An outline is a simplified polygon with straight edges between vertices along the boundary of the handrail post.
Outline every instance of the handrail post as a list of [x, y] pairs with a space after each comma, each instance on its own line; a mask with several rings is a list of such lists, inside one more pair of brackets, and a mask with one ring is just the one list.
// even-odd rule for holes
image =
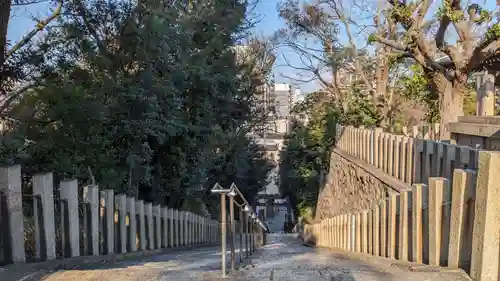
[[229, 208], [230, 210], [230, 218], [231, 236], [230, 247], [231, 255], [230, 253], [231, 259], [231, 270], [235, 270], [236, 265], [235, 264], [236, 260], [235, 253], [235, 229], [234, 210], [234, 196], [229, 196], [229, 200], [230, 204]]
[[[230, 243], [231, 257], [231, 269], [235, 271], [236, 265], [236, 256], [235, 252], [236, 246], [236, 229], [234, 207], [235, 203], [240, 209], [240, 224], [239, 228], [240, 242], [240, 263], [243, 258], [243, 233], [245, 233], [245, 252], [247, 258], [254, 251], [264, 243], [264, 230], [267, 229], [260, 219], [255, 214], [247, 201], [234, 183], [231, 185], [230, 189], [223, 189], [217, 182], [213, 188], [212, 187], [211, 193], [220, 194], [221, 235], [220, 239], [221, 245], [221, 263], [222, 277], [227, 277], [227, 257], [226, 253], [227, 247], [227, 229], [226, 196], [230, 196], [230, 202], [229, 213], [231, 239]], [[243, 202], [241, 205], [233, 200], [235, 196], [239, 196]]]
[[248, 224], [249, 230], [249, 254], [252, 255], [253, 251], [253, 246], [252, 244], [253, 240], [252, 242], [253, 231], [251, 217], [249, 216]]
[[243, 208], [241, 205], [240, 209], [239, 218], [239, 230], [240, 248], [239, 252], [240, 264], [243, 260], [242, 252], [243, 250], [243, 226], [244, 218], [243, 220], [244, 214]]
[[227, 225], [226, 220], [226, 195], [225, 193], [221, 193], [220, 197], [221, 219], [221, 263], [222, 277], [226, 277], [227, 272], [226, 271], [226, 249], [227, 245], [226, 236]]
[[245, 214], [243, 224], [244, 222], [245, 228], [245, 257], [248, 258], [249, 258], [249, 230], [248, 223], [249, 219], [248, 214]]

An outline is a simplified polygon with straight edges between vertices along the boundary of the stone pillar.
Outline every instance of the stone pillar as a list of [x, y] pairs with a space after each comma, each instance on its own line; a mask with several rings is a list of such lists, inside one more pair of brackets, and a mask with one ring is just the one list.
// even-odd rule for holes
[[195, 245], [199, 244], [199, 236], [200, 238], [199, 231], [199, 216], [196, 214], [194, 214], [194, 232], [193, 230], [194, 236], [194, 243]]
[[101, 194], [101, 204], [104, 204], [104, 228], [103, 230], [104, 234], [105, 254], [112, 254], [114, 251], [114, 213], [115, 209], [114, 202], [114, 190], [107, 189], [100, 192]]
[[192, 235], [193, 239], [192, 244], [197, 245], [198, 243], [198, 218], [197, 214], [193, 214], [193, 226]]
[[116, 251], [120, 253], [126, 253], [127, 251], [127, 240], [126, 242], [127, 235], [126, 231], [127, 229], [126, 225], [127, 207], [126, 195], [122, 194], [120, 194], [115, 197], [115, 199], [118, 212], [118, 233], [116, 237], [117, 237], [118, 241]]
[[500, 226], [499, 222], [500, 214], [500, 208], [498, 204], [498, 198], [500, 198], [500, 186], [498, 183], [498, 176], [500, 173], [500, 152], [479, 151], [479, 157], [476, 193], [476, 200], [479, 204], [475, 204], [475, 215], [474, 219], [472, 248], [470, 276], [473, 280], [484, 281], [498, 281], [499, 267], [498, 257], [500, 249], [500, 241], [498, 236], [500, 232]]
[[163, 227], [161, 236], [162, 240], [161, 247], [166, 248], [169, 246], [169, 229], [170, 231], [169, 222], [169, 210], [167, 207], [163, 207], [162, 209], [161, 207], [161, 215], [163, 223]]
[[45, 240], [40, 242], [40, 239], [36, 239], [36, 257], [48, 260], [56, 259], [55, 244], [55, 233], [54, 210], [53, 185], [53, 178], [52, 173], [47, 173], [45, 174], [38, 174], [33, 177], [33, 195], [39, 196], [40, 201], [34, 201], [41, 204], [42, 212], [40, 215], [37, 203], [35, 203], [34, 214], [36, 234], [36, 238], [40, 237]]
[[174, 227], [174, 210], [172, 209], [168, 209], [169, 217], [169, 245], [170, 247], [174, 247], [175, 246]]
[[476, 175], [475, 171], [469, 170], [460, 170], [458, 169], [454, 171], [454, 179], [452, 185], [452, 196], [450, 218], [450, 236], [448, 248], [448, 267], [454, 268], [458, 268], [460, 264], [460, 258], [463, 245], [463, 239], [466, 234], [464, 218], [467, 216], [467, 202], [472, 202], [472, 194], [474, 194], [476, 179]]
[[380, 256], [382, 257], [386, 257], [387, 255], [387, 201], [383, 200], [379, 206], [380, 210]]
[[373, 217], [372, 222], [372, 223], [373, 231], [372, 229], [373, 239], [372, 254], [379, 257], [380, 253], [380, 210], [379, 205], [375, 206], [372, 212]]
[[67, 244], [69, 249], [65, 249], [65, 256], [70, 257], [75, 257], [80, 255], [80, 235], [79, 230], [78, 191], [78, 184], [77, 180], [69, 180], [67, 181], [61, 181], [60, 186], [60, 198], [65, 201], [65, 208], [61, 208], [64, 210], [67, 210], [65, 217], [67, 221], [62, 224], [66, 227], [65, 231], [69, 240]]
[[423, 184], [414, 184], [412, 192], [412, 262], [423, 263], [423, 224], [422, 211], [424, 199], [424, 192], [427, 192], [427, 186]]
[[391, 194], [387, 203], [388, 214], [387, 215], [387, 257], [391, 259], [395, 259], [396, 249], [396, 222], [397, 196], [400, 195]]
[[155, 248], [154, 243], [154, 222], [153, 224], [154, 219], [153, 216], [152, 203], [150, 202], [144, 204], [145, 214], [147, 217], [147, 221], [146, 219], [147, 225], [146, 224], [147, 230], [147, 249], [151, 250]]
[[179, 223], [179, 244], [180, 246], [184, 246], [185, 244], [185, 212], [183, 211], [178, 211]]
[[367, 218], [368, 224], [367, 222], [368, 227], [367, 231], [368, 235], [368, 252], [369, 254], [373, 254], [373, 210], [368, 210], [367, 213]]
[[180, 245], [180, 241], [179, 237], [180, 233], [179, 234], [180, 228], [179, 215], [179, 211], [174, 209], [173, 211], [174, 225], [173, 229], [174, 231], [174, 243], [175, 247], [179, 247]]
[[139, 249], [143, 251], [146, 250], [146, 232], [145, 215], [145, 211], [144, 204], [143, 200], [139, 200], [137, 201], [136, 202], [136, 210], [138, 219], [139, 227], [138, 234], [139, 232]]
[[398, 259], [401, 260], [408, 261], [408, 232], [409, 224], [408, 226], [409, 220], [409, 202], [411, 195], [411, 191], [404, 191], [400, 193], [399, 200], [399, 240], [399, 244]]
[[128, 240], [129, 246], [129, 247], [128, 251], [133, 252], [137, 251], [137, 222], [136, 218], [138, 213], [137, 212], [136, 208], [137, 202], [136, 204], [135, 198], [129, 197], [127, 197], [127, 211], [129, 215], [129, 242]]
[[183, 214], [183, 245], [185, 246], [189, 245], [189, 228], [188, 230], [189, 222], [189, 213], [184, 211]]
[[405, 181], [408, 185], [413, 183], [413, 171], [414, 159], [413, 161], [414, 153], [414, 139], [408, 137], [406, 143], [405, 147], [406, 153], [405, 151], [406, 157], [403, 159], [406, 159], [406, 162], [401, 164], [405, 165]]
[[193, 226], [192, 213], [190, 212], [186, 212], [186, 245], [191, 245], [192, 243], [192, 232]]
[[87, 204], [88, 208], [88, 214], [85, 215], [89, 217], [88, 233], [89, 249], [89, 254], [97, 256], [99, 253], [99, 190], [97, 186], [90, 186], [84, 186], [83, 191], [83, 203]]
[[200, 234], [200, 226], [201, 218], [196, 213], [195, 216], [195, 243], [196, 245], [200, 244], [201, 241], [200, 240], [201, 235]]
[[[361, 243], [362, 235], [362, 224], [361, 220], [362, 216], [361, 213], [356, 213], [355, 216], [356, 229], [355, 230], [355, 240], [354, 251], [357, 252], [361, 252], [362, 246], [362, 241]], [[335, 217], [335, 244], [334, 248], [338, 248], [338, 217]]]
[[368, 211], [364, 210], [363, 210], [361, 215], [362, 215], [361, 219], [362, 225], [361, 224], [362, 242], [362, 253], [368, 253]]
[[24, 220], [22, 202], [21, 167], [18, 165], [8, 167], [4, 167], [0, 168], [0, 193], [0, 204], [4, 203], [2, 199], [5, 199], [6, 207], [9, 216], [8, 225], [8, 234], [10, 247], [7, 259], [12, 262], [25, 262], [25, 250], [24, 239], [19, 239], [19, 237], [24, 237]]
[[491, 116], [495, 115], [495, 76], [487, 71], [474, 76], [478, 79], [476, 81], [477, 103], [477, 116]]
[[206, 244], [206, 219], [205, 217], [201, 217], [201, 244]]
[[162, 230], [162, 214], [160, 205], [157, 205], [153, 206], [153, 216], [155, 217], [154, 222], [155, 227], [154, 228], [154, 242], [155, 240], [154, 247], [156, 249], [160, 249], [162, 246]]
[[203, 218], [202, 216], [198, 216], [198, 228], [197, 232], [198, 240], [197, 238], [198, 244], [203, 244], [203, 228], [202, 226]]
[[448, 180], [443, 178], [429, 178], [429, 205], [428, 209], [429, 215], [429, 265], [439, 266], [440, 262], [441, 250], [441, 238], [443, 234], [441, 230], [442, 226], [443, 219], [442, 215], [443, 195], [444, 191], [447, 187], [448, 183]]
[[212, 244], [212, 233], [211, 220], [208, 218], [207, 217], [206, 224], [207, 238], [207, 242], [208, 244]]

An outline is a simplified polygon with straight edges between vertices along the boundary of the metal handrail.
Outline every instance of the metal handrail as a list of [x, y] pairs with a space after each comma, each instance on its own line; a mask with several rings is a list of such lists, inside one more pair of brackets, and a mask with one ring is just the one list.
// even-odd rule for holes
[[[246, 218], [240, 216], [240, 260], [242, 259], [243, 241], [242, 237], [243, 223], [245, 224], [245, 233], [250, 235], [245, 235], [245, 251], [247, 258], [250, 252], [256, 251], [256, 243], [261, 244], [265, 243], [265, 236], [266, 227], [254, 212], [248, 202], [238, 188], [233, 182], [229, 189], [225, 189], [216, 182], [210, 193], [219, 194], [220, 196], [221, 208], [221, 263], [222, 277], [226, 277], [226, 249], [227, 245], [226, 234], [227, 229], [226, 214], [226, 196], [229, 196], [230, 202], [230, 223], [232, 236], [231, 237], [231, 269], [235, 270], [236, 259], [235, 250], [235, 234], [234, 209], [234, 204], [240, 208], [240, 215], [247, 214]], [[241, 204], [235, 202], [234, 198], [238, 196], [244, 202]], [[260, 226], [261, 230], [256, 229], [256, 226]], [[259, 238], [260, 242], [255, 240]]]

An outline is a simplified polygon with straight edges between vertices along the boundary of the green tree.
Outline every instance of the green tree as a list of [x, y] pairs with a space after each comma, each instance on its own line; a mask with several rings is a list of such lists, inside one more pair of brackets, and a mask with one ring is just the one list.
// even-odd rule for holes
[[[469, 75], [477, 69], [486, 67], [489, 60], [497, 55], [500, 42], [500, 24], [492, 12], [475, 3], [464, 7], [460, 0], [447, 0], [439, 1], [441, 5], [435, 17], [427, 17], [434, 0], [414, 1], [397, 1], [389, 0], [390, 7], [387, 12], [388, 18], [402, 30], [404, 37], [397, 41], [383, 37], [377, 34], [372, 34], [368, 40], [378, 42], [392, 48], [402, 56], [411, 58], [422, 67], [423, 71], [428, 78], [439, 97], [439, 110], [441, 121], [441, 139], [449, 138], [448, 123], [457, 121], [458, 116], [464, 115], [463, 104], [464, 97], [469, 92], [467, 81]], [[447, 42], [445, 34], [451, 25], [459, 38], [455, 43]], [[442, 60], [443, 55], [450, 60]]]
[[38, 172], [54, 171], [56, 179], [77, 178], [83, 183], [95, 180], [101, 188], [108, 188], [157, 203], [164, 203], [171, 207], [179, 208], [194, 200], [208, 199], [204, 196], [216, 181], [236, 182], [246, 194], [251, 195], [264, 184], [269, 166], [262, 153], [263, 149], [247, 138], [247, 132], [261, 119], [255, 95], [264, 78], [256, 74], [254, 61], [239, 64], [235, 57], [234, 47], [245, 37], [249, 24], [245, 14], [249, 3], [243, 1], [177, 2], [161, 7], [146, 1], [138, 4], [116, 0], [81, 0], [64, 3], [64, 13], [33, 48], [23, 52], [24, 68], [36, 74], [37, 86], [28, 91], [9, 109], [10, 129], [2, 138], [2, 161], [8, 163], [18, 162], [23, 164], [23, 172], [27, 178]]
[[354, 125], [374, 125], [378, 121], [375, 107], [371, 98], [358, 92], [352, 95], [353, 99], [349, 104], [348, 110], [344, 110], [328, 93], [322, 92], [311, 93], [301, 102], [294, 106], [293, 113], [307, 122], [297, 121], [294, 125], [292, 131], [285, 138], [285, 147], [281, 153], [279, 171], [280, 171], [279, 186], [282, 194], [289, 197], [295, 209], [297, 215], [303, 215], [311, 214], [315, 207], [319, 189], [323, 184], [329, 165], [330, 156], [335, 140], [335, 125], [338, 123]]

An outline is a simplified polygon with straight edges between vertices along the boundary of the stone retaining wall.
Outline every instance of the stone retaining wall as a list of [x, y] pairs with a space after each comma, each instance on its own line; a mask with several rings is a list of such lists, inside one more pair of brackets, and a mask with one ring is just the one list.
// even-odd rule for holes
[[399, 191], [410, 189], [410, 186], [398, 180], [388, 176], [380, 170], [346, 154], [338, 150], [334, 150], [331, 155], [330, 166], [325, 187], [320, 191], [315, 219], [320, 219], [331, 217], [340, 213], [350, 213], [369, 208], [381, 201], [386, 199], [391, 193], [399, 193]]

